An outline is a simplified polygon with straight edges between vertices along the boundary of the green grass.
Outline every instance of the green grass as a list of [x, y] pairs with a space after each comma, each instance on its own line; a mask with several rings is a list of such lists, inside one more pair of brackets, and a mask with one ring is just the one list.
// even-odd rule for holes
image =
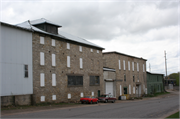
[[173, 114], [165, 118], [179, 118], [179, 112], [177, 112]]
[[169, 94], [171, 92], [158, 92], [160, 93], [148, 94], [144, 97], [156, 97], [160, 95]]

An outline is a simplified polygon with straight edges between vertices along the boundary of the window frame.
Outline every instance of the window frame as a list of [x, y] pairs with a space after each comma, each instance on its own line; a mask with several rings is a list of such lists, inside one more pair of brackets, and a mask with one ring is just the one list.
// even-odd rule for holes
[[92, 86], [99, 86], [100, 84], [100, 76], [90, 75], [89, 78], [89, 85]]
[[[71, 87], [71, 86], [83, 86], [83, 75], [67, 75], [67, 85], [68, 87]], [[72, 82], [72, 80], [73, 80], [73, 83], [75, 83], [75, 84], [73, 84], [72, 83], [71, 84], [69, 83], [70, 82], [69, 80], [71, 80], [71, 82]], [[76, 78], [76, 80], [75, 79], [72, 79], [72, 77]], [[76, 84], [77, 82], [80, 84]], [[77, 77], [79, 77], [78, 79]], [[82, 78], [82, 79], [79, 78]], [[78, 80], [79, 80], [79, 83]], [[70, 77], [71, 77], [71, 78]], [[75, 81], [74, 81], [75, 80]], [[81, 80], [81, 81], [80, 81]]]

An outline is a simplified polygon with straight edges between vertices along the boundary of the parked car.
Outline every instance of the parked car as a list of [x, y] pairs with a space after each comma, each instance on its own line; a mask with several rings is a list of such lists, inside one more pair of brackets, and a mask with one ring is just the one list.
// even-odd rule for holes
[[114, 103], [116, 99], [116, 98], [109, 94], [105, 94], [101, 95], [99, 98], [98, 96], [98, 101], [101, 102], [107, 103], [108, 101]]
[[82, 104], [85, 103], [90, 103], [90, 104], [94, 103], [98, 104], [98, 98], [96, 98], [93, 96], [84, 96], [84, 97], [80, 99], [80, 101]]

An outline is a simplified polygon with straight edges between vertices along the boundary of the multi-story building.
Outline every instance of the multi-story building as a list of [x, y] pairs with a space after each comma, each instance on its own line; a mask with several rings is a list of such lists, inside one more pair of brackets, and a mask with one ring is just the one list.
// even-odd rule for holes
[[[26, 88], [31, 87], [31, 91], [32, 97], [34, 103], [47, 102], [58, 102], [77, 101], [85, 95], [93, 95], [97, 97], [99, 93], [104, 93], [103, 91], [104, 87], [103, 82], [103, 65], [102, 52], [103, 48], [92, 43], [84, 39], [62, 32], [60, 28], [58, 32], [58, 30], [61, 26], [52, 22], [42, 18], [37, 20], [30, 21], [26, 21], [22, 23], [15, 25], [11, 26], [21, 28], [22, 32], [20, 39], [16, 35], [17, 32], [14, 33], [14, 37], [8, 30], [6, 34], [1, 34], [5, 37], [11, 37], [11, 41], [7, 41], [9, 46], [17, 45], [16, 50], [10, 47], [6, 47], [4, 43], [6, 39], [2, 39], [1, 44], [3, 46], [7, 49], [9, 48], [9, 51], [14, 50], [15, 54], [11, 53], [12, 55], [9, 60], [14, 61], [18, 56], [21, 62], [22, 59], [22, 69], [21, 73], [15, 73], [8, 79], [15, 81], [8, 83], [13, 85], [21, 78], [23, 78], [23, 80], [19, 86], [14, 86], [19, 90], [23, 91], [27, 90]], [[14, 72], [16, 72], [16, 68], [12, 66], [8, 68], [3, 72], [7, 74], [7, 77], [1, 76], [2, 78], [3, 85], [10, 89], [10, 85], [6, 85], [7, 83], [5, 83], [9, 75], [7, 71], [11, 68]], [[24, 79], [23, 71], [26, 72], [27, 69], [29, 77]], [[27, 30], [30, 35], [28, 38], [25, 34], [23, 30]], [[30, 84], [24, 85], [25, 81], [30, 78]], [[6, 53], [2, 53], [1, 58], [9, 55]], [[26, 68], [23, 70], [23, 65]], [[18, 39], [23, 41], [17, 41]], [[21, 46], [16, 44], [22, 44]], [[27, 61], [31, 63], [29, 65]], [[18, 47], [22, 49], [17, 49]], [[23, 86], [24, 88], [19, 88]], [[25, 66], [28, 65], [28, 67]]]
[[[105, 93], [110, 93], [114, 95], [116, 97], [120, 96], [124, 94], [129, 94], [129, 96], [133, 97], [140, 96], [145, 93], [147, 93], [146, 76], [146, 59], [140, 58], [117, 52], [104, 52], [103, 55], [103, 59], [104, 61], [103, 66], [106, 67], [114, 69], [116, 73], [116, 78], [112, 80], [106, 80], [105, 78], [105, 90], [104, 88]], [[115, 89], [115, 91], [113, 91], [110, 89]], [[114, 85], [115, 87], [115, 88], [113, 87]], [[111, 83], [109, 82], [111, 81]]]

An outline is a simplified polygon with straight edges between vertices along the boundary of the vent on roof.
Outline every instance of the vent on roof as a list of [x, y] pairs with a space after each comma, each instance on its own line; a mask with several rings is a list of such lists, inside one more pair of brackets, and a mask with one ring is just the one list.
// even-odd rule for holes
[[32, 25], [44, 31], [55, 34], [58, 34], [58, 27], [57, 26], [46, 23], [41, 23], [43, 24]]

